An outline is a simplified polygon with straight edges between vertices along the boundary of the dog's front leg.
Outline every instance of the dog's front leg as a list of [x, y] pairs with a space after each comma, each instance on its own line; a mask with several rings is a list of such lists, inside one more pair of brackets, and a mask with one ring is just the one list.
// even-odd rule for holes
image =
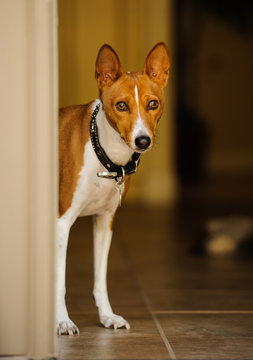
[[72, 335], [80, 333], [77, 326], [70, 320], [66, 306], [65, 301], [65, 294], [66, 290], [65, 287], [66, 265], [66, 260], [67, 248], [70, 226], [68, 222], [64, 219], [60, 217], [57, 224], [57, 255], [56, 278], [56, 311], [57, 333], [60, 335]]
[[108, 298], [106, 276], [107, 276], [107, 265], [108, 255], [110, 247], [112, 235], [112, 230], [113, 214], [109, 213], [106, 213], [102, 215], [97, 215], [93, 217], [94, 239], [94, 278], [95, 276], [94, 289], [93, 294], [95, 299], [99, 314], [100, 322], [107, 328], [113, 327], [115, 329], [124, 327], [128, 329], [130, 328], [129, 323], [125, 319], [120, 316], [114, 314], [110, 305], [109, 299]]

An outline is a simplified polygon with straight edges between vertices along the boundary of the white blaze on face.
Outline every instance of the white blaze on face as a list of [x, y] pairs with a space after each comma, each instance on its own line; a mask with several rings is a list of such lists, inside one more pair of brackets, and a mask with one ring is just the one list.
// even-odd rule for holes
[[140, 110], [138, 92], [138, 88], [136, 84], [135, 86], [135, 97], [137, 108], [137, 112], [138, 116], [133, 129], [132, 136], [132, 147], [135, 148], [136, 148], [135, 141], [136, 138], [141, 136], [145, 136], [150, 137], [149, 132], [142, 119], [140, 115]]

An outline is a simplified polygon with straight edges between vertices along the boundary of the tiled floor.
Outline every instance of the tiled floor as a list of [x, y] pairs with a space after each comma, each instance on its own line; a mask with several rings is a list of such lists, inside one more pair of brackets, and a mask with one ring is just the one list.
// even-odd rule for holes
[[[253, 261], [236, 258], [210, 258], [206, 256], [195, 256], [191, 254], [190, 247], [198, 232], [205, 217], [213, 213], [215, 208], [203, 208], [189, 205], [174, 211], [164, 208], [156, 208], [124, 206], [119, 212], [116, 220], [114, 237], [110, 254], [108, 280], [109, 293], [114, 311], [127, 319], [131, 326], [130, 330], [117, 330], [105, 329], [100, 326], [92, 294], [93, 275], [92, 270], [92, 231], [91, 218], [81, 218], [74, 224], [71, 233], [68, 262], [67, 302], [71, 316], [80, 329], [80, 336], [58, 338], [58, 358], [63, 360], [88, 359], [115, 359], [122, 360], [144, 359], [253, 359]], [[219, 213], [232, 211], [231, 208], [222, 210], [219, 206]]]

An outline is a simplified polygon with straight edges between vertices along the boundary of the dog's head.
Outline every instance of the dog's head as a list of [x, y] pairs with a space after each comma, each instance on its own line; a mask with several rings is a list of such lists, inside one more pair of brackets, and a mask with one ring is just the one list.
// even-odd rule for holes
[[163, 94], [163, 90], [166, 85], [169, 76], [170, 60], [167, 48], [164, 43], [159, 43], [149, 52], [142, 72], [124, 72], [120, 64], [119, 58], [114, 50], [108, 45], [103, 45], [99, 51], [97, 58], [95, 75], [100, 92], [100, 96], [107, 119], [112, 127], [117, 131], [130, 148], [138, 152], [144, 152], [152, 147], [156, 130], [157, 124], [162, 114], [164, 102]]

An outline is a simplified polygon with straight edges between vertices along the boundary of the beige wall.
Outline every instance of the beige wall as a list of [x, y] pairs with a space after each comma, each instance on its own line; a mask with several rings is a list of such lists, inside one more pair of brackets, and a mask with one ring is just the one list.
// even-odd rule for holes
[[88, 102], [98, 96], [97, 86], [94, 77], [94, 66], [98, 50], [102, 44], [109, 43], [118, 52], [122, 65], [126, 71], [141, 70], [149, 50], [159, 41], [165, 41], [168, 45], [172, 59], [172, 74], [166, 94], [166, 105], [164, 115], [160, 122], [156, 145], [152, 152], [144, 155], [137, 174], [132, 177], [132, 185], [127, 200], [157, 203], [172, 203], [176, 197], [176, 184], [174, 170], [174, 71], [173, 67], [174, 63], [173, 32], [173, 1], [163, 0], [156, 0], [154, 5], [154, 1], [150, 0], [69, 0], [59, 0], [58, 6], [59, 10], [59, 90], [61, 107], [69, 105]]
[[56, 154], [57, 94], [56, 29], [56, 0], [0, 0], [0, 95], [1, 99], [0, 116], [0, 148], [1, 152], [0, 165], [1, 170], [0, 183], [0, 214], [1, 218], [0, 237], [0, 282], [1, 286], [0, 301], [0, 355], [22, 355], [37, 358], [44, 358], [54, 353], [54, 267], [55, 229], [57, 189], [57, 169]]

